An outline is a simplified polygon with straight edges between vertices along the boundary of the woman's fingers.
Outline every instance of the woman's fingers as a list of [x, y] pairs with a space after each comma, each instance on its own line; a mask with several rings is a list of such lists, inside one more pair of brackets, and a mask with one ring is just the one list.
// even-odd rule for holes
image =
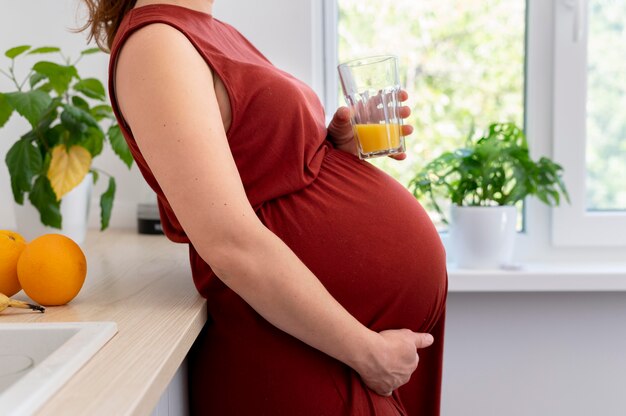
[[[328, 127], [328, 134], [335, 148], [357, 155], [354, 139], [354, 133], [350, 121], [350, 108], [343, 106], [337, 109]], [[364, 108], [363, 103], [354, 110], [358, 113], [364, 112], [370, 115], [367, 117], [372, 121], [377, 119], [384, 122], [386, 112], [381, 107], [383, 102], [392, 103], [391, 97], [379, 95], [367, 101]], [[399, 106], [397, 115], [402, 119], [408, 118], [411, 113], [411, 108], [407, 106]], [[414, 129], [412, 125], [403, 125], [400, 132], [402, 136], [407, 136], [413, 133]], [[404, 89], [398, 92], [397, 100], [401, 102], [408, 100], [408, 94]], [[395, 160], [403, 160], [407, 158], [407, 154], [403, 153], [388, 155]]]
[[342, 106], [337, 109], [328, 127], [340, 128], [344, 126], [345, 124], [349, 124], [350, 120], [350, 112], [347, 106]]
[[339, 108], [338, 108], [331, 121], [327, 129], [328, 138], [336, 149], [350, 153], [354, 155], [358, 155], [354, 138], [354, 135], [350, 120], [350, 110], [344, 106]]
[[[401, 129], [401, 135], [403, 136], [407, 136], [413, 133], [414, 129], [412, 125], [403, 125]], [[402, 152], [403, 153], [400, 153], [388, 155], [388, 157], [392, 158], [396, 160], [403, 160], [407, 157], [406, 153]]]
[[372, 357], [363, 368], [355, 368], [370, 389], [383, 396], [389, 396], [393, 390], [407, 383], [418, 365], [419, 361], [418, 348], [424, 348], [432, 343], [432, 335], [416, 333], [408, 329], [388, 330], [380, 332], [378, 340], [372, 352]]
[[398, 117], [403, 118], [409, 117], [411, 113], [411, 107], [399, 105], [398, 104], [408, 99], [408, 93], [402, 89], [397, 95], [393, 92], [382, 92], [369, 98], [366, 101], [357, 103], [355, 109], [356, 114], [363, 118], [367, 118], [371, 122], [377, 120], [383, 122], [385, 121], [386, 117], [393, 117], [396, 105], [398, 106], [397, 111]]
[[[401, 135], [403, 136], [407, 136], [413, 133], [414, 129], [412, 125], [403, 125], [402, 128]], [[406, 153], [402, 152], [403, 153], [393, 154], [387, 156], [396, 160], [403, 160], [407, 157]]]
[[350, 110], [346, 107], [341, 107], [337, 109], [327, 129], [329, 134], [333, 139], [334, 145], [342, 145], [352, 140], [353, 136], [353, 131], [350, 122]]
[[416, 348], [419, 349], [428, 347], [433, 344], [434, 340], [434, 338], [431, 334], [425, 333], [419, 333], [415, 332], [414, 335], [415, 336], [414, 340]]
[[403, 160], [407, 158], [406, 153], [403, 152], [403, 153], [392, 154], [388, 156], [388, 157], [392, 158], [396, 160]]

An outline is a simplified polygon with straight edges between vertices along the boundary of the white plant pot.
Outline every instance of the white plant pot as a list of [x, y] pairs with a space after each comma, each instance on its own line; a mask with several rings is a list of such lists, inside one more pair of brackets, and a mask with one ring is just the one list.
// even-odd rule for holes
[[488, 269], [500, 268], [511, 263], [516, 234], [517, 210], [515, 206], [469, 207], [452, 205], [451, 210], [450, 239], [453, 258], [459, 268]]
[[49, 233], [57, 233], [62, 234], [72, 239], [78, 244], [84, 243], [87, 230], [87, 224], [90, 206], [92, 186], [92, 175], [88, 174], [82, 182], [63, 197], [61, 201], [62, 229], [58, 229], [46, 226], [45, 227], [41, 222], [39, 213], [26, 197], [23, 205], [14, 204], [16, 220], [18, 232], [22, 235], [29, 241], [41, 235]]

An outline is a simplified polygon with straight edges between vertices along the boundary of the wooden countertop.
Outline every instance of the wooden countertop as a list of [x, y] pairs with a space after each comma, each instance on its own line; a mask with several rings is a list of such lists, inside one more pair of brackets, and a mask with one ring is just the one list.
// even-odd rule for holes
[[[186, 245], [172, 243], [163, 236], [138, 235], [132, 230], [108, 230], [104, 232], [93, 231], [89, 233], [83, 247], [88, 261], [88, 272], [85, 284], [78, 296], [65, 306], [46, 308], [45, 314], [11, 310], [0, 315], [0, 322], [47, 322], [114, 321], [118, 326], [118, 333], [39, 410], [38, 415], [143, 415], [150, 414], [196, 338], [207, 318], [205, 301], [197, 292], [192, 281]], [[14, 298], [27, 300], [26, 296], [21, 292]]]

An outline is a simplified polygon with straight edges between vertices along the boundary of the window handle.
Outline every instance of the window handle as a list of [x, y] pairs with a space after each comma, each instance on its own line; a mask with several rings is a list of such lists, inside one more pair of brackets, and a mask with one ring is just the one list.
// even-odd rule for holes
[[563, 0], [562, 2], [568, 9], [572, 10], [574, 14], [573, 21], [573, 32], [572, 39], [574, 43], [578, 43], [583, 37], [584, 23], [585, 12], [587, 3], [587, 0]]

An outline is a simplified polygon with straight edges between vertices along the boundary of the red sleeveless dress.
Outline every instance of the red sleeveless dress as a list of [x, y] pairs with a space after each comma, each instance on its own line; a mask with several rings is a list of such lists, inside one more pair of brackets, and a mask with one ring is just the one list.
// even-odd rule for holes
[[[232, 27], [203, 12], [170, 4], [154, 4], [130, 10], [122, 21], [111, 49], [109, 72], [109, 92], [115, 114], [143, 177], [157, 193], [164, 232], [171, 241], [189, 244], [191, 266], [196, 287], [207, 300], [210, 319], [189, 355], [189, 388], [192, 415], [421, 415], [439, 415], [442, 366], [444, 313], [447, 288], [445, 253], [438, 235], [426, 212], [406, 189], [381, 170], [351, 154], [337, 150], [326, 140], [325, 113], [316, 95], [307, 85], [277, 68]], [[420, 351], [420, 363], [410, 382], [386, 398], [371, 392], [351, 368], [272, 326], [216, 277], [191, 244], [141, 153], [117, 105], [113, 82], [114, 67], [120, 48], [136, 29], [155, 22], [169, 24], [183, 33], [222, 80], [229, 95], [233, 121], [226, 135], [250, 202], [261, 221], [293, 250], [332, 294], [358, 320], [375, 331], [403, 328], [432, 333], [436, 340], [433, 346]]]

